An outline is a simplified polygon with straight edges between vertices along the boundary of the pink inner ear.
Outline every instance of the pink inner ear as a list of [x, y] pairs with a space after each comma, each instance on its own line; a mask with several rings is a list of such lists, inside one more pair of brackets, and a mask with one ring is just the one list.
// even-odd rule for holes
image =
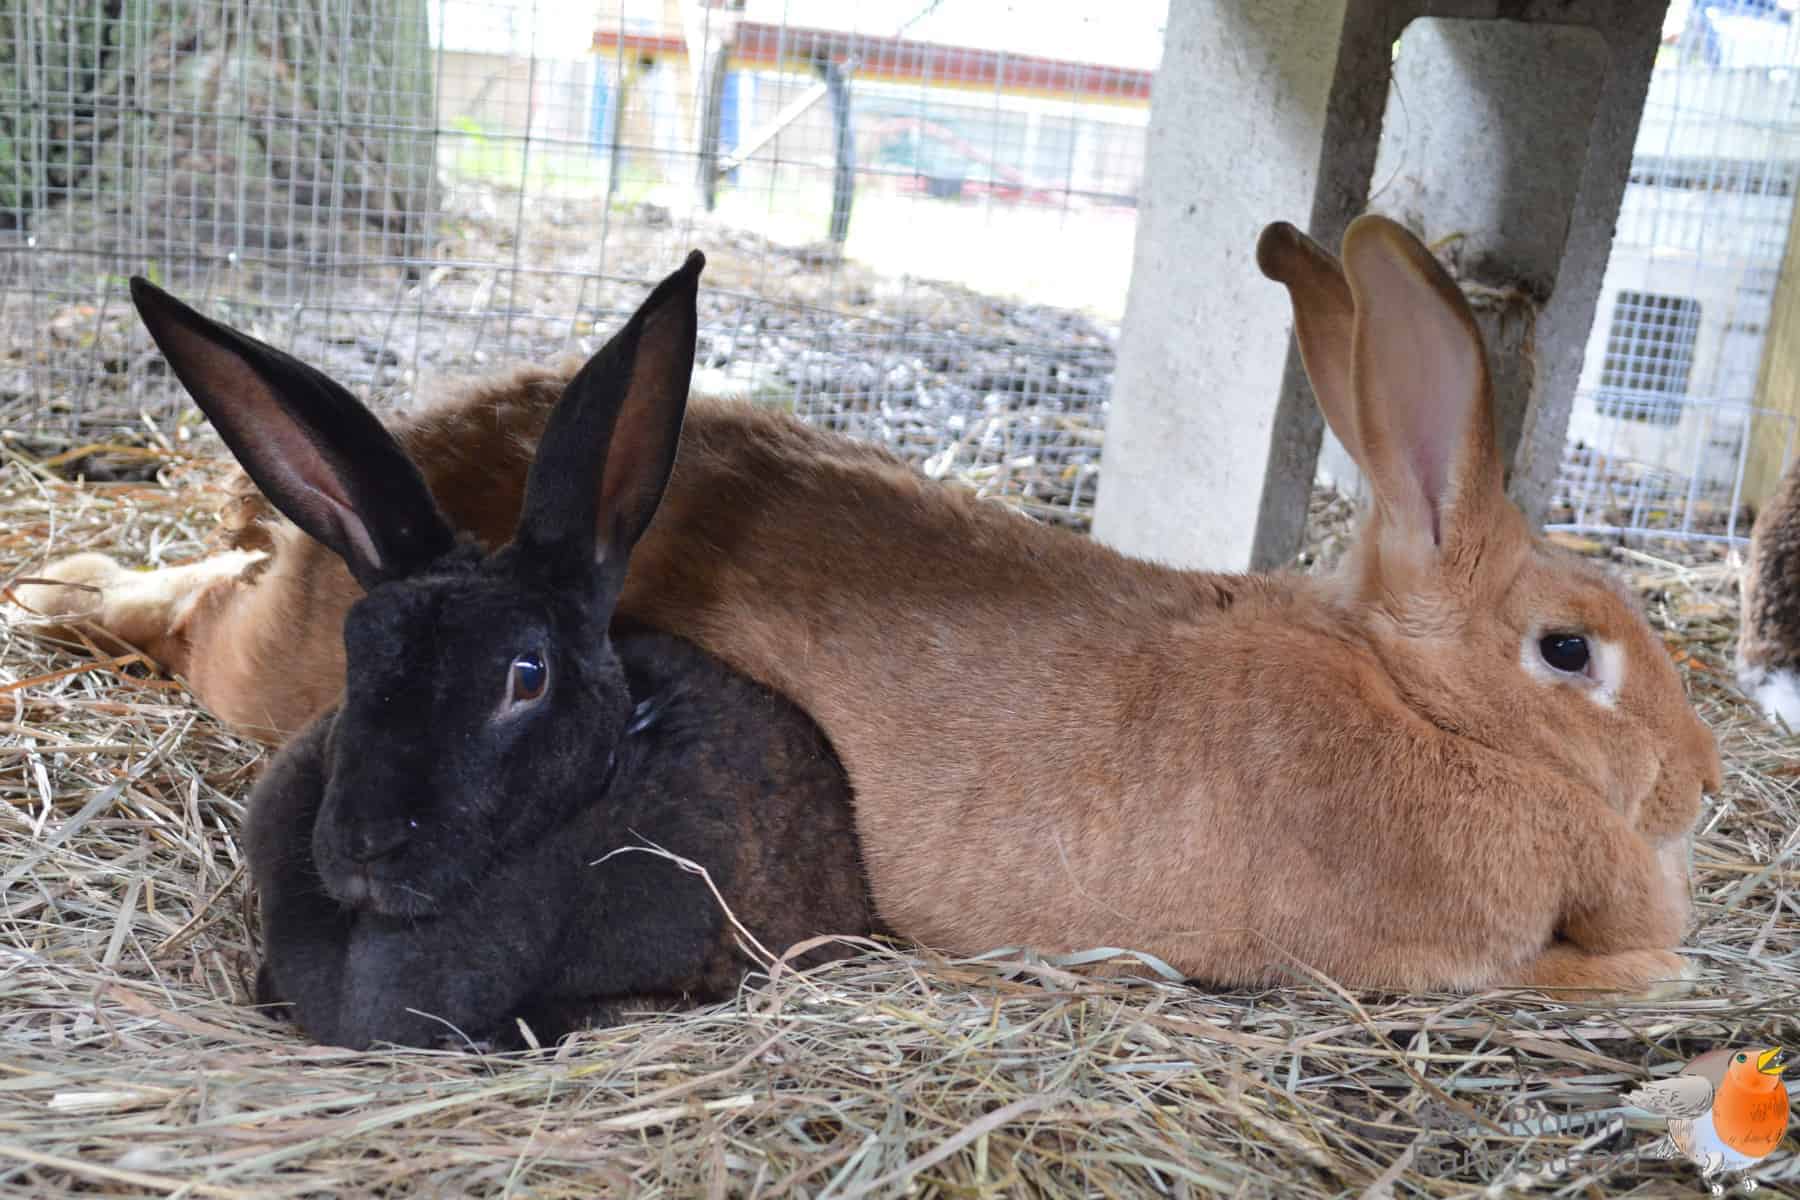
[[270, 497], [312, 511], [318, 519], [336, 527], [378, 568], [382, 562], [363, 521], [357, 515], [339, 477], [304, 430], [289, 415], [265, 382], [242, 358], [180, 325], [171, 324], [161, 331], [173, 351], [171, 361], [179, 359], [184, 383], [208, 398], [212, 420], [245, 451], [238, 456], [261, 486], [280, 488], [282, 495]]
[[1468, 455], [1491, 452], [1487, 440], [1471, 438], [1471, 422], [1486, 409], [1480, 341], [1435, 285], [1393, 248], [1383, 247], [1381, 252], [1360, 254], [1355, 265], [1358, 319], [1356, 364], [1358, 423], [1371, 456], [1367, 465], [1376, 489], [1401, 513], [1410, 512], [1429, 527], [1435, 543], [1443, 543], [1446, 519], [1454, 520], [1452, 488]]
[[1419, 347], [1418, 393], [1404, 409], [1402, 440], [1410, 442], [1409, 451], [1425, 499], [1431, 510], [1433, 539], [1441, 545], [1445, 513], [1454, 499], [1450, 490], [1480, 387], [1477, 372], [1471, 369], [1467, 329], [1437, 308], [1422, 315], [1421, 322], [1427, 332]]
[[669, 438], [677, 432], [670, 424], [671, 388], [686, 386], [688, 378], [673, 365], [680, 357], [682, 334], [689, 329], [667, 306], [648, 316], [633, 357], [628, 388], [610, 436], [601, 473], [595, 547], [596, 560], [604, 560], [610, 545], [622, 535], [635, 537], [642, 529], [626, 529], [645, 517], [645, 509], [654, 510], [663, 484]]
[[[655, 451], [651, 438], [650, 420], [656, 407], [649, 394], [654, 390], [642, 380], [646, 372], [641, 367], [633, 373], [632, 382], [609, 439], [602, 477], [599, 505], [599, 520], [602, 531], [610, 532], [610, 524], [616, 519], [622, 505], [629, 503], [647, 464], [651, 461]], [[607, 538], [601, 537], [596, 551], [603, 554]]]

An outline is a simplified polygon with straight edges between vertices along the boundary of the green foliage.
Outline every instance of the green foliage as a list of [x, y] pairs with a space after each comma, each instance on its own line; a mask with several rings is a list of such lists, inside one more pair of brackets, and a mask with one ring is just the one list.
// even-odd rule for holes
[[[343, 223], [392, 241], [386, 252], [420, 255], [435, 174], [434, 88], [424, 0], [300, 0], [275, 6], [230, 0], [0, 0], [0, 228], [30, 223], [50, 207], [87, 201], [91, 222], [118, 224], [127, 211], [161, 221], [165, 236], [232, 237], [273, 247], [332, 241], [324, 227]], [[144, 186], [174, 172], [178, 161], [200, 164], [182, 187]]]
[[[540, 196], [560, 193], [591, 194], [604, 183], [605, 162], [586, 146], [571, 147], [540, 143], [528, 147], [525, 135], [496, 130], [464, 114], [449, 119], [442, 140], [445, 171], [462, 179], [498, 187], [525, 188]], [[622, 177], [622, 189], [635, 188], [639, 199], [655, 184], [646, 170], [627, 170]]]
[[0, 0], [0, 228], [25, 224], [34, 209], [83, 187], [88, 178], [97, 146], [116, 119], [120, 94], [114, 83], [124, 37], [124, 0], [96, 0], [83, 4], [55, 4], [45, 0]]

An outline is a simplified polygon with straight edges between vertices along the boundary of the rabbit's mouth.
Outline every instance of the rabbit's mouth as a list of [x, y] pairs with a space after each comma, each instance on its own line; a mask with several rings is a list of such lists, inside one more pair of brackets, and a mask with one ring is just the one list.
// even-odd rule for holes
[[417, 821], [401, 818], [378, 821], [345, 822], [329, 810], [333, 798], [329, 796], [314, 831], [314, 857], [322, 889], [339, 905], [354, 912], [413, 918], [434, 914], [440, 908], [443, 874], [428, 846], [420, 844]]
[[357, 912], [390, 917], [415, 918], [433, 915], [439, 907], [436, 897], [407, 878], [383, 869], [377, 864], [349, 865], [327, 880], [327, 890], [337, 902]]

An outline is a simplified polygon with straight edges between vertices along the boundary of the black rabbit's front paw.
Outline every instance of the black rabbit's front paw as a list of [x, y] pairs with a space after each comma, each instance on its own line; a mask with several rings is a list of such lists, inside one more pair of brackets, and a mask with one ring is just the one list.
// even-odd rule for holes
[[286, 1021], [292, 1021], [292, 1005], [281, 994], [274, 980], [274, 974], [271, 962], [265, 957], [259, 965], [256, 975], [254, 989], [254, 1003], [271, 1017]]
[[502, 1040], [492, 1036], [484, 1037], [467, 1036], [446, 1032], [438, 1037], [431, 1045], [432, 1049], [463, 1052], [479, 1055], [488, 1055], [516, 1048], [505, 1044]]

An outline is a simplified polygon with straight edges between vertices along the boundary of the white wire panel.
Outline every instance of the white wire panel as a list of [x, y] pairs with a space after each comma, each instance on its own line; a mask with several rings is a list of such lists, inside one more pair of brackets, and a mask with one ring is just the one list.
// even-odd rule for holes
[[1553, 527], [1617, 534], [1742, 542], [1750, 533], [1742, 501], [1750, 435], [1781, 441], [1782, 463], [1791, 458], [1794, 417], [1757, 407], [1760, 367], [1800, 176], [1800, 69], [1800, 36], [1791, 6], [1758, 0], [1693, 3], [1672, 4], [1642, 123], [1588, 349], [1552, 518]]
[[452, 377], [590, 351], [691, 247], [708, 252], [697, 380], [893, 446], [932, 473], [955, 475], [1057, 520], [1086, 524], [1129, 269], [1152, 75], [1160, 54], [1164, 5], [1154, 0], [1041, 4], [954, 0], [828, 4], [781, 0], [616, 0], [584, 4], [496, 0], [68, 0], [7, 8], [0, 31], [0, 426], [28, 442], [104, 441], [197, 421], [136, 324], [123, 285], [142, 272], [209, 312], [317, 364], [377, 404], [410, 404]]

